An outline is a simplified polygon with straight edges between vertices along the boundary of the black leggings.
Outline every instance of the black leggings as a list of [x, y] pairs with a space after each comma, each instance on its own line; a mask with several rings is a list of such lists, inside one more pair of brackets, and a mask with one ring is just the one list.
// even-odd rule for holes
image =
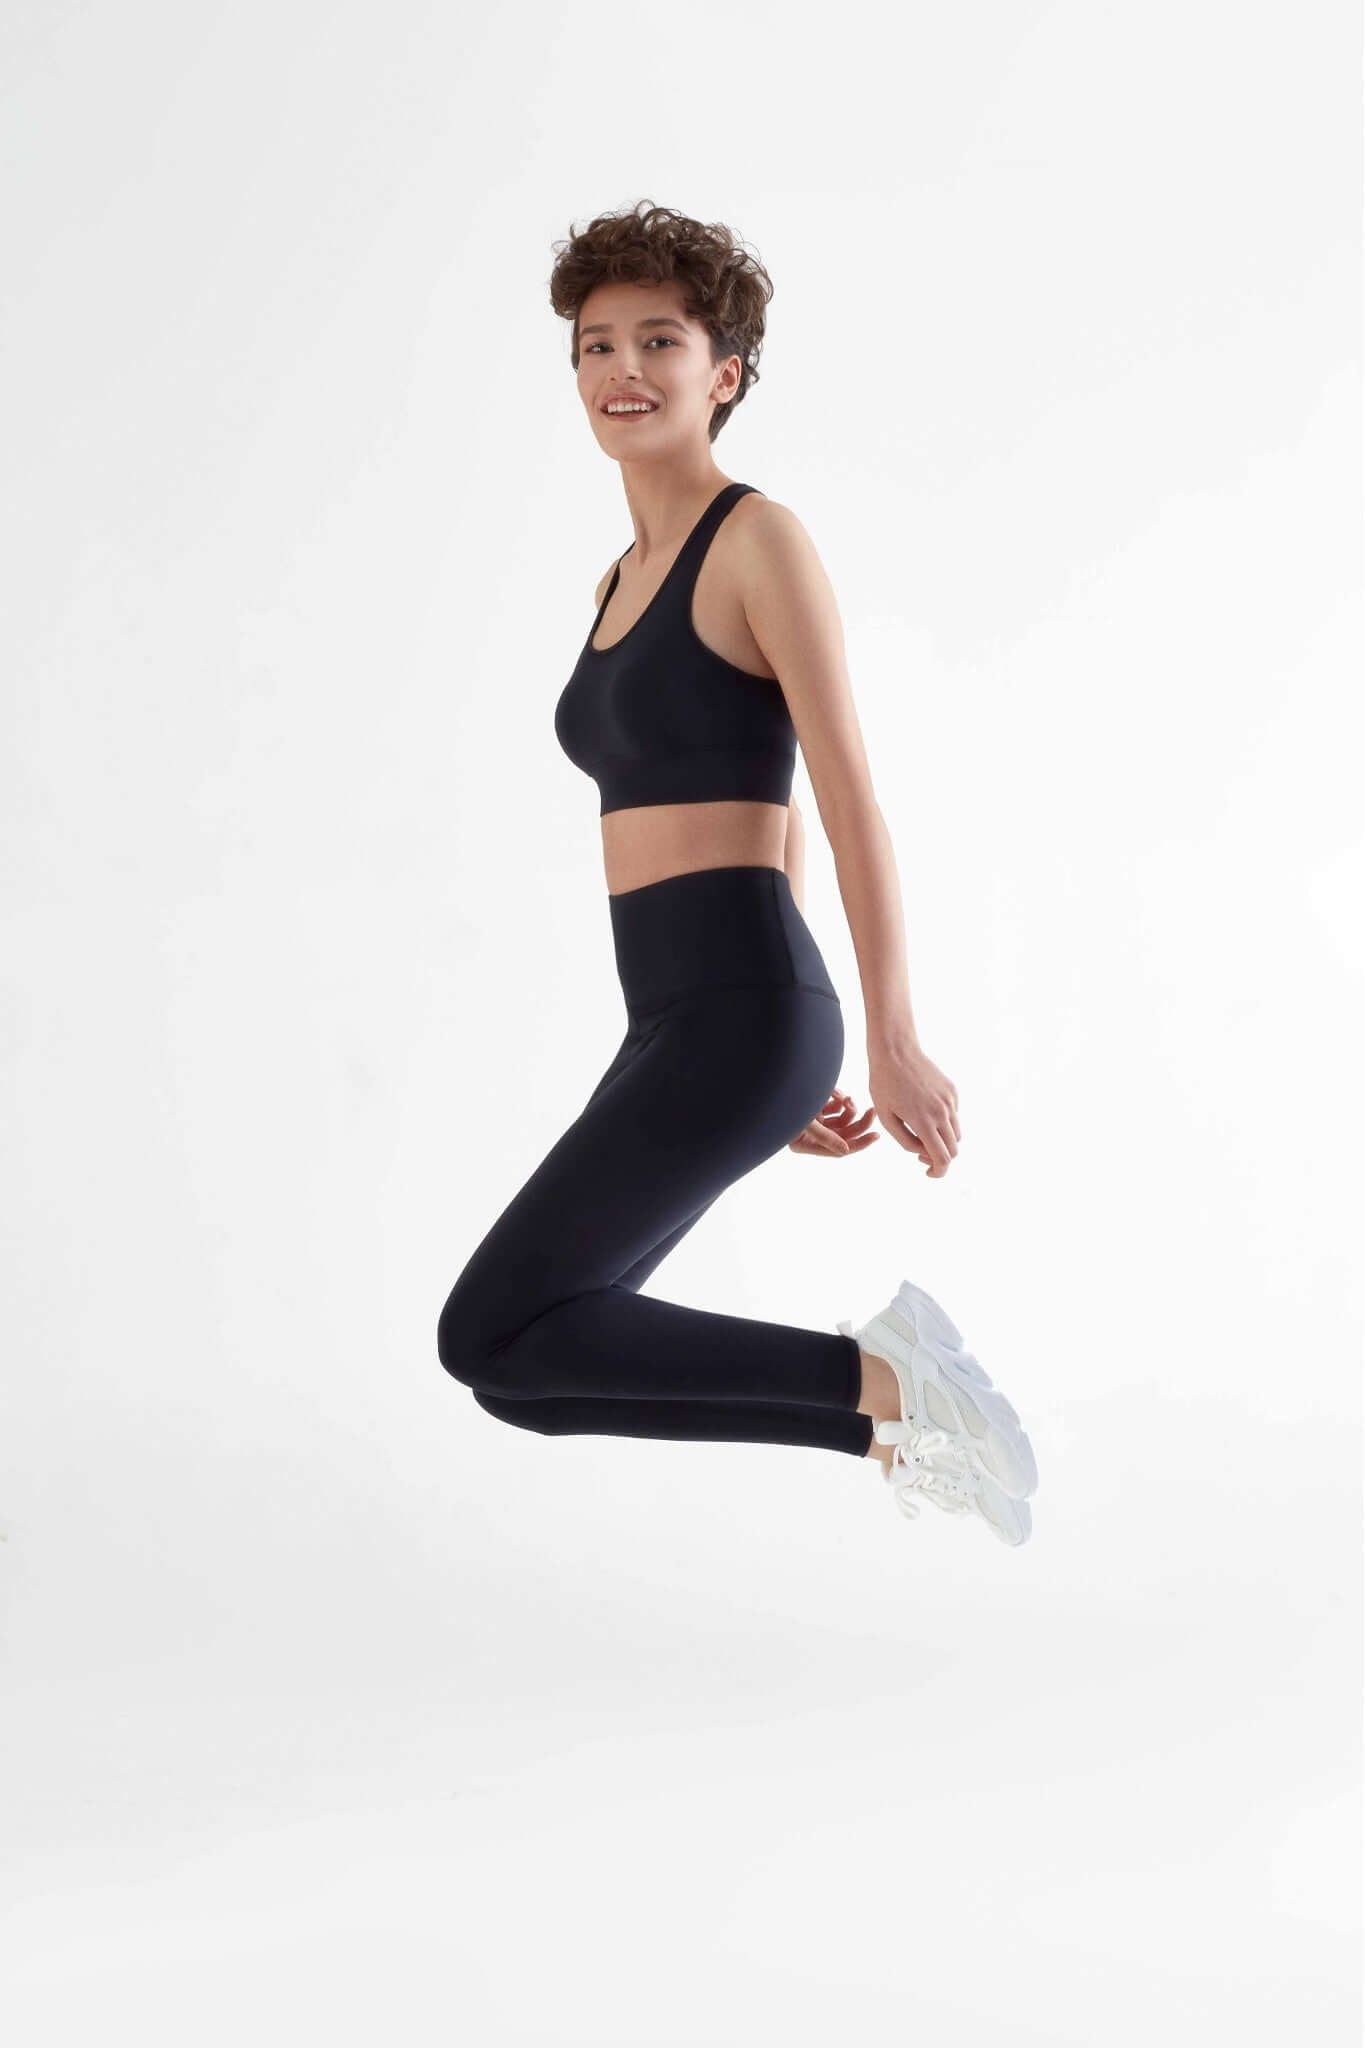
[[844, 1046], [842, 1010], [821, 955], [780, 869], [748, 865], [690, 871], [607, 898], [627, 1021], [625, 1037], [582, 1110], [500, 1215], [461, 1272], [438, 1318], [439, 1361], [494, 1417], [548, 1435], [583, 1433], [685, 1440], [772, 1442], [868, 1454], [873, 1422], [858, 1411], [861, 1353], [850, 1336], [701, 1310], [640, 1295], [641, 1284], [721, 1192], [781, 1149], [823, 1108], [838, 1078]]

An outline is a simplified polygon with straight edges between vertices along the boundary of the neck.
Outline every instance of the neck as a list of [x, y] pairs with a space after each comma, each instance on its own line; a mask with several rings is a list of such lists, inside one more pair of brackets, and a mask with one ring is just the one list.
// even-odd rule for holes
[[708, 454], [684, 465], [633, 465], [621, 462], [622, 476], [635, 537], [631, 552], [636, 566], [643, 566], [657, 553], [671, 554], [680, 546], [712, 500], [734, 480], [719, 469]]

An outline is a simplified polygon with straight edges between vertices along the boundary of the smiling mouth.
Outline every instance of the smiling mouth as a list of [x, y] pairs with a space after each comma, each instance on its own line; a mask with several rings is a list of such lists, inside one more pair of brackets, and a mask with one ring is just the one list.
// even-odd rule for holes
[[632, 408], [617, 410], [603, 409], [603, 416], [612, 420], [636, 419], [651, 416], [660, 408], [656, 406], [646, 406], [638, 409]]

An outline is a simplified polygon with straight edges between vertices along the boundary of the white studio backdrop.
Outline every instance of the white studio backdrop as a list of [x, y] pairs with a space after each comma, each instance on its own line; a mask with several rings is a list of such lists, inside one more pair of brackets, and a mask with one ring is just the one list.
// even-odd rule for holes
[[[1347, 5], [696, 6], [679, 11], [25, 4], [0, 29], [4, 236], [3, 1011], [6, 1278], [1, 1506], [0, 1982], [17, 2044], [375, 2042], [670, 2048], [906, 2036], [1031, 2045], [1359, 2039], [1360, 1401], [1360, 13]], [[898, 857], [920, 1035], [960, 1091], [961, 1154], [938, 1183], [889, 1137], [844, 1163], [779, 1156], [731, 1190], [648, 1283], [664, 1299], [829, 1329], [917, 1278], [1024, 1412], [1041, 1464], [1031, 1544], [1010, 1552], [977, 1521], [899, 1518], [873, 1464], [789, 1447], [542, 1438], [496, 1424], [437, 1363], [436, 1316], [465, 1258], [583, 1101], [621, 1033], [593, 787], [558, 752], [551, 715], [629, 521], [618, 473], [593, 441], [546, 288], [556, 239], [642, 196], [734, 227], [776, 280], [760, 380], [715, 444], [718, 464], [798, 512], [834, 579], [874, 781]], [[846, 1005], [845, 1087], [867, 1101], [857, 966], [804, 772], [809, 919]]]

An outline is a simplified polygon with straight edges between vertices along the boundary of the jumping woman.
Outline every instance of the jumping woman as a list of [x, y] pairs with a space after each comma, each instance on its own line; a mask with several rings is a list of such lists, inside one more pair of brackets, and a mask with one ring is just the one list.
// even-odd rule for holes
[[[550, 302], [570, 322], [578, 395], [600, 448], [619, 465], [635, 538], [596, 588], [596, 617], [553, 714], [560, 747], [598, 787], [607, 902], [628, 1029], [588, 1100], [466, 1262], [438, 1317], [438, 1358], [492, 1417], [538, 1432], [817, 1446], [878, 1461], [900, 1509], [913, 1518], [920, 1502], [981, 1518], [1009, 1545], [1027, 1541], [1037, 1465], [1018, 1417], [930, 1295], [908, 1281], [868, 1324], [827, 1332], [707, 1311], [641, 1295], [640, 1286], [724, 1190], [784, 1147], [805, 1156], [846, 1156], [876, 1139], [872, 1116], [935, 1177], [944, 1176], [960, 1142], [956, 1088], [920, 1047], [910, 1005], [898, 873], [863, 749], [833, 592], [809, 536], [791, 510], [717, 469], [711, 447], [756, 376], [772, 280], [728, 230], [643, 202], [557, 243]], [[833, 856], [859, 968], [865, 1007], [871, 1107], [861, 1115], [837, 1084], [844, 1048], [843, 1010], [801, 905], [803, 826], [790, 794], [798, 738]]]

